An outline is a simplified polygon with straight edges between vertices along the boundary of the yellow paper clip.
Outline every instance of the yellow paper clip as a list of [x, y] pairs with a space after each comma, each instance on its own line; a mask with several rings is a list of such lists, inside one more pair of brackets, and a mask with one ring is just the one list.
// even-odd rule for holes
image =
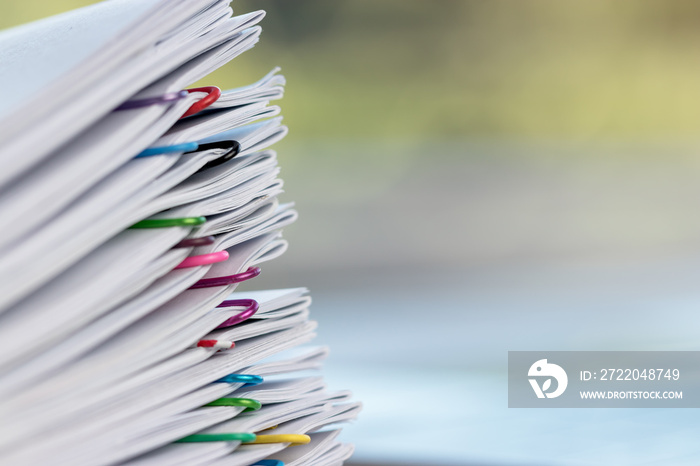
[[301, 434], [278, 434], [274, 435], [257, 435], [255, 440], [248, 442], [244, 442], [247, 444], [262, 444], [285, 443], [290, 443], [292, 446], [297, 445], [301, 445], [310, 443], [311, 438], [307, 435]]

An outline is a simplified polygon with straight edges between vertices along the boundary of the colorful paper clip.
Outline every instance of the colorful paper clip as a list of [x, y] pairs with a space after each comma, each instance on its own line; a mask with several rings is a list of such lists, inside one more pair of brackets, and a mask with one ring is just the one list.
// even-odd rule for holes
[[214, 244], [215, 240], [215, 236], [205, 236], [203, 237], [195, 238], [191, 238], [183, 240], [174, 246], [172, 248], [178, 248], [197, 247]]
[[184, 118], [195, 114], [205, 109], [218, 100], [221, 95], [221, 89], [215, 86], [186, 89], [187, 93], [206, 92], [208, 95], [193, 104], [180, 118]]
[[242, 383], [246, 386], [253, 386], [261, 384], [264, 380], [262, 376], [257, 375], [247, 374], [240, 374], [234, 373], [223, 377], [213, 382], [216, 383]]
[[261, 273], [261, 269], [258, 267], [250, 267], [247, 271], [229, 276], [206, 278], [200, 280], [190, 287], [190, 289], [194, 289], [229, 285], [242, 282], [256, 277]]
[[203, 433], [201, 434], [193, 434], [176, 441], [174, 443], [189, 443], [212, 442], [218, 442], [239, 441], [245, 444], [262, 444], [289, 443], [293, 446], [306, 444], [310, 443], [311, 439], [308, 435], [302, 434], [285, 434], [263, 435], [258, 435], [251, 433]]
[[225, 340], [199, 340], [195, 346], [204, 348], [227, 349], [231, 349], [235, 347], [235, 343], [231, 341]]
[[149, 147], [138, 154], [133, 158], [141, 158], [174, 153], [181, 154], [190, 154], [215, 149], [225, 149], [224, 153], [215, 159], [208, 162], [196, 171], [198, 172], [220, 165], [234, 158], [240, 151], [241, 146], [239, 142], [234, 140], [223, 140], [207, 143], [189, 142], [167, 146], [163, 146]]
[[185, 142], [187, 143], [176, 144], [168, 146], [162, 146], [150, 147], [142, 151], [138, 154], [133, 157], [138, 158], [148, 157], [156, 155], [168, 154], [175, 153], [190, 153], [198, 150], [199, 146], [198, 142]]
[[232, 442], [230, 441], [249, 442], [256, 439], [256, 435], [252, 433], [206, 433], [202, 434], [193, 434], [176, 441], [174, 443], [190, 443], [213, 442]]
[[230, 300], [224, 301], [216, 307], [220, 308], [238, 306], [246, 306], [245, 310], [231, 317], [218, 326], [217, 328], [224, 328], [232, 326], [242, 322], [253, 316], [259, 310], [259, 303], [252, 299], [241, 299], [237, 300]]
[[248, 398], [244, 398], [224, 397], [225, 398], [220, 398], [204, 405], [204, 406], [209, 407], [219, 407], [223, 406], [240, 407], [245, 407], [244, 412], [255, 411], [261, 409], [262, 405], [258, 400]]
[[249, 441], [245, 441], [242, 443], [251, 444], [261, 444], [284, 443], [289, 443], [292, 445], [301, 445], [310, 443], [311, 439], [308, 435], [302, 434], [273, 434], [269, 435], [257, 435], [255, 440]]
[[124, 102], [119, 106], [114, 109], [116, 111], [127, 110], [146, 107], [148, 106], [169, 104], [187, 97], [188, 93], [185, 89], [181, 91], [168, 93], [158, 96], [148, 98], [140, 99], [128, 100]]
[[186, 258], [178, 265], [173, 269], [178, 269], [195, 267], [207, 265], [222, 262], [228, 259], [229, 255], [228, 251], [225, 250], [206, 254], [191, 256]]
[[241, 147], [240, 142], [233, 140], [222, 140], [213, 142], [199, 144], [197, 151], [202, 151], [216, 149], [226, 149], [225, 153], [213, 160], [208, 162], [200, 168], [197, 172], [201, 172], [210, 168], [218, 166], [229, 161], [239, 154]]
[[206, 223], [206, 217], [185, 217], [183, 218], [160, 218], [144, 219], [129, 227], [131, 229], [167, 228], [172, 227], [184, 227], [197, 226]]
[[270, 459], [263, 459], [265, 460], [260, 460], [257, 462], [249, 466], [285, 466], [284, 462], [280, 460]]

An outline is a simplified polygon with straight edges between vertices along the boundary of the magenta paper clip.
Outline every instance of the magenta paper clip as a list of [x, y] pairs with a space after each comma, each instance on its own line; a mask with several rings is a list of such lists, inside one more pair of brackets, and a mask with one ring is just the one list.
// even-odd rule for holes
[[201, 266], [226, 261], [229, 257], [229, 253], [225, 250], [217, 252], [193, 256], [188, 257], [179, 264], [175, 269], [187, 268]]
[[188, 95], [187, 91], [183, 90], [181, 91], [168, 93], [158, 96], [149, 98], [130, 100], [126, 101], [116, 108], [115, 109], [116, 111], [133, 109], [147, 107], [147, 106], [168, 104], [182, 99]]
[[255, 277], [261, 273], [261, 269], [258, 267], [251, 267], [246, 271], [241, 273], [228, 276], [216, 277], [202, 279], [200, 280], [190, 287], [190, 289], [194, 289], [221, 286], [225, 286], [246, 281]]
[[242, 322], [250, 318], [258, 311], [259, 307], [258, 302], [252, 299], [241, 299], [239, 300], [231, 300], [223, 301], [217, 308], [231, 307], [236, 306], [246, 306], [245, 310], [233, 316], [222, 323], [216, 328], [223, 328], [232, 326]]
[[199, 247], [199, 246], [212, 245], [215, 241], [215, 236], [204, 236], [206, 237], [195, 238], [191, 238], [183, 240], [172, 247], [174, 248]]

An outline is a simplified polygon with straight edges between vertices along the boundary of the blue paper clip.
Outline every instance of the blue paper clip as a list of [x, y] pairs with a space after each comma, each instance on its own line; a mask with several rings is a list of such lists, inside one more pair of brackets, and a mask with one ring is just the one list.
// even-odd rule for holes
[[284, 462], [280, 460], [270, 459], [263, 459], [265, 460], [260, 460], [257, 462], [249, 466], [284, 466]]
[[214, 383], [244, 383], [244, 386], [252, 386], [261, 384], [264, 380], [262, 376], [247, 374], [237, 374], [233, 373], [214, 381]]
[[196, 142], [188, 142], [186, 143], [178, 144], [169, 146], [151, 147], [144, 150], [135, 156], [135, 158], [139, 158], [157, 155], [172, 153], [190, 152], [198, 150], [199, 144]]
[[221, 164], [230, 160], [239, 153], [241, 147], [239, 142], [234, 140], [223, 140], [209, 143], [190, 142], [166, 146], [151, 147], [144, 150], [135, 156], [135, 158], [140, 158], [158, 155], [174, 153], [185, 153], [200, 152], [213, 149], [225, 149], [224, 153], [216, 159], [208, 162], [199, 170], [201, 171]]

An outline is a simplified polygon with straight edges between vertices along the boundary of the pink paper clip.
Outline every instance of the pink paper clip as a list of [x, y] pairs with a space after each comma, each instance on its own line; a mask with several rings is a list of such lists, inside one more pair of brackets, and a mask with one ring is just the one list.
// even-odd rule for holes
[[211, 287], [222, 286], [226, 286], [237, 283], [243, 282], [258, 276], [261, 272], [260, 267], [251, 267], [246, 271], [241, 273], [228, 276], [205, 278], [200, 280], [190, 287], [190, 289], [194, 289]]
[[173, 269], [177, 269], [201, 266], [226, 261], [229, 257], [229, 253], [225, 250], [217, 252], [188, 257]]
[[253, 316], [259, 309], [259, 303], [252, 299], [241, 299], [239, 300], [227, 300], [218, 305], [217, 308], [240, 306], [246, 306], [245, 310], [231, 317], [218, 326], [217, 328], [223, 328], [233, 326], [246, 320]]

